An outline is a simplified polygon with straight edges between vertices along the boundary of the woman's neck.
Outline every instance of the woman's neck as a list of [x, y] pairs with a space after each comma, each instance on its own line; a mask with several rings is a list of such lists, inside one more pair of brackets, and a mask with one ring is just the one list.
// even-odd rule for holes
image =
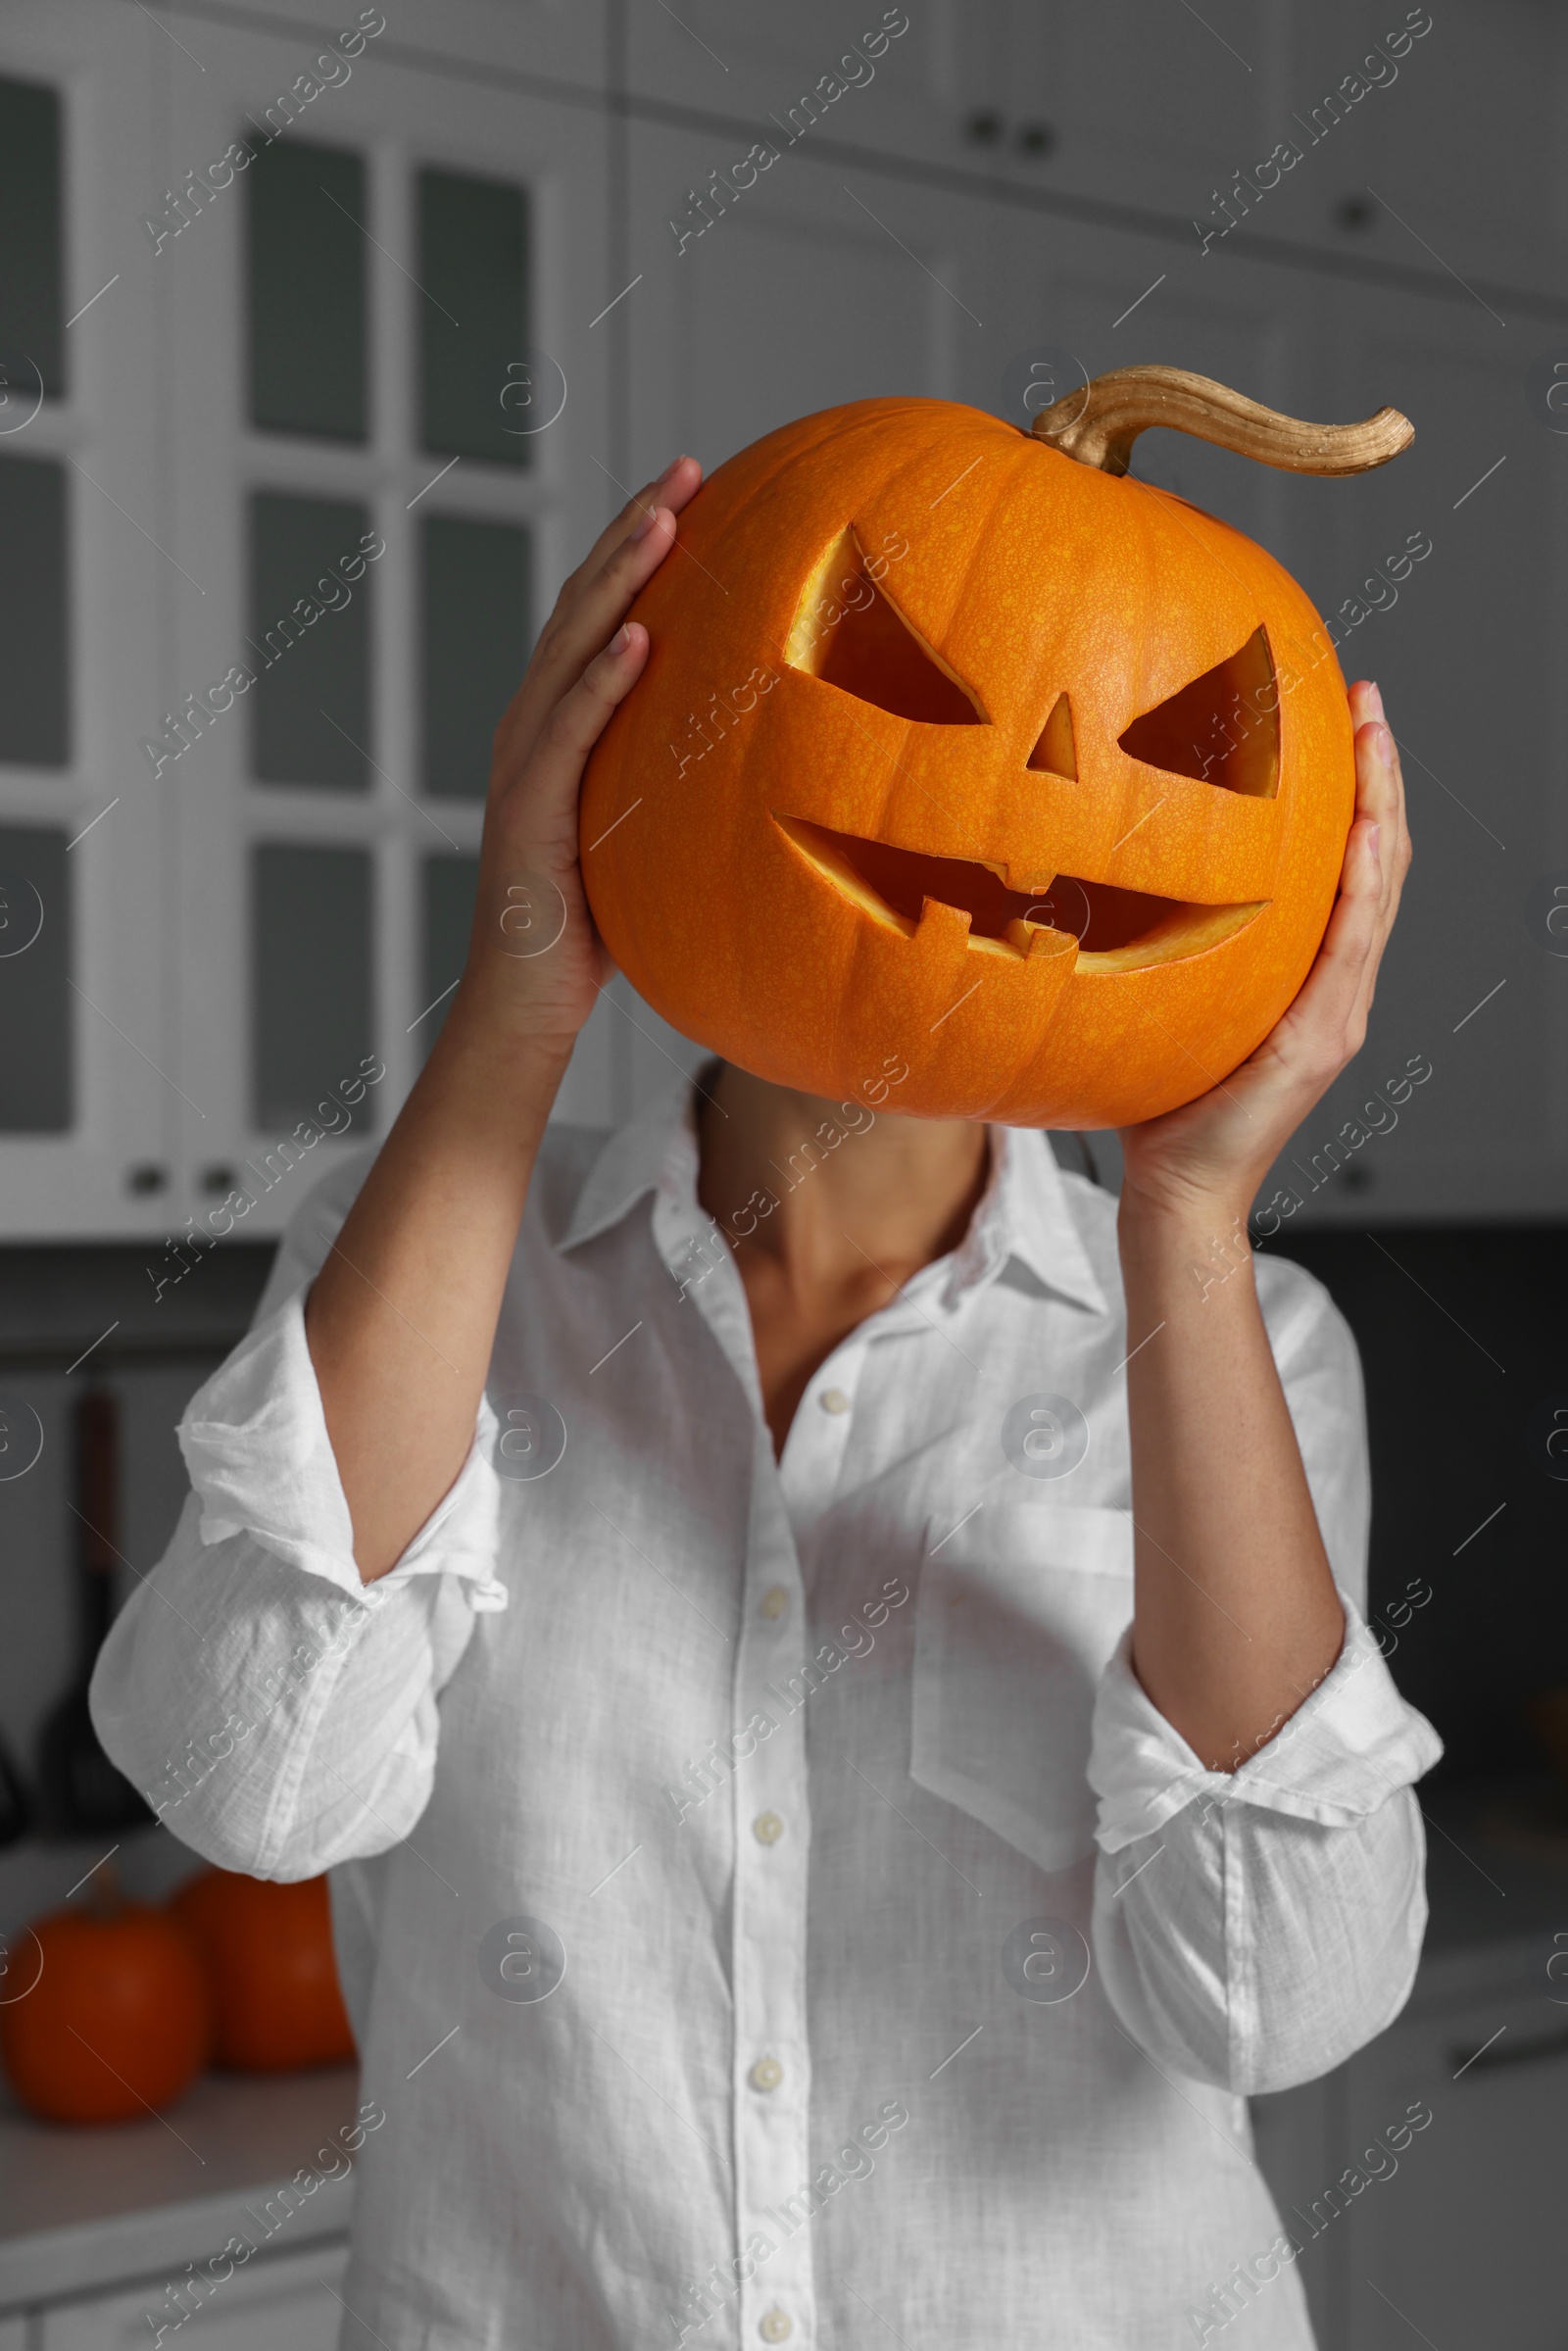
[[778, 1451], [810, 1375], [852, 1328], [887, 1302], [919, 1268], [948, 1252], [960, 1241], [988, 1179], [989, 1151], [986, 1128], [974, 1122], [921, 1120], [888, 1115], [856, 1102], [840, 1103], [771, 1084], [725, 1063], [700, 1105], [700, 1201], [730, 1238], [751, 1309], [767, 1414]]

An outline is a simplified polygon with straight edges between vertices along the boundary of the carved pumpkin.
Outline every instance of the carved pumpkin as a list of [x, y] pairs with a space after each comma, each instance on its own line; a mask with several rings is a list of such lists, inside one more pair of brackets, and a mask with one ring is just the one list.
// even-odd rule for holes
[[0, 2055], [16, 2097], [34, 2115], [51, 2122], [88, 2124], [138, 2119], [177, 2098], [207, 2062], [211, 2032], [209, 1995], [199, 1961], [186, 1934], [161, 1910], [95, 1889], [96, 1908], [58, 1910], [11, 1937], [0, 2017]]
[[241, 2072], [270, 2072], [350, 2061], [356, 2051], [337, 1978], [325, 1878], [280, 1884], [211, 1868], [184, 1884], [169, 1907], [199, 1948], [206, 1969], [215, 2021], [215, 2063]]
[[1295, 470], [1341, 474], [1387, 461], [1413, 437], [1396, 411], [1345, 428], [1304, 425], [1181, 370], [1121, 369], [1036, 417], [1031, 433], [965, 407], [916, 398], [862, 401], [787, 425], [721, 465], [684, 513], [679, 543], [632, 608], [653, 639], [647, 672], [601, 738], [584, 784], [580, 847], [591, 909], [615, 962], [671, 1025], [757, 1074], [825, 1097], [848, 1095], [899, 1054], [909, 1064], [899, 1109], [1062, 1128], [1140, 1121], [1201, 1094], [1246, 1058], [1290, 1004], [1316, 954], [1334, 899], [1354, 799], [1352, 736], [1342, 674], [1316, 612], [1291, 576], [1253, 541], [1181, 499], [1126, 475], [1135, 434], [1161, 422]]

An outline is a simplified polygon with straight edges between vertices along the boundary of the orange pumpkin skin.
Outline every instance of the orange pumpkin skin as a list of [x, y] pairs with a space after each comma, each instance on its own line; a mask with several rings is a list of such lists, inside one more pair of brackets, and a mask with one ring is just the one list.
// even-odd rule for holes
[[205, 1965], [214, 2012], [216, 2064], [243, 2072], [282, 2071], [347, 2061], [356, 2051], [337, 1978], [325, 1878], [280, 1885], [212, 1868], [186, 1883], [172, 1898], [169, 1908], [193, 1938]]
[[189, 1939], [176, 1923], [154, 1907], [124, 1902], [106, 1914], [66, 1909], [42, 1918], [11, 1940], [11, 1977], [33, 1986], [0, 2008], [0, 2056], [17, 2098], [35, 2116], [50, 2122], [94, 2124], [140, 2118], [179, 2097], [208, 2060], [212, 2017], [205, 1976]]
[[[1146, 1120], [1223, 1080], [1270, 1031], [1309, 970], [1333, 905], [1354, 800], [1352, 732], [1342, 674], [1318, 613], [1288, 572], [1247, 536], [1168, 493], [1095, 469], [981, 412], [934, 400], [881, 399], [830, 410], [778, 430], [720, 466], [680, 517], [680, 542], [632, 608], [652, 637], [647, 670], [595, 750], [582, 798], [581, 862], [593, 914], [614, 959], [645, 999], [682, 1033], [762, 1077], [824, 1097], [848, 1096], [905, 1060], [908, 1073], [887, 1105], [906, 1113], [1087, 1129]], [[1096, 948], [1096, 927], [1047, 909], [1045, 930], [980, 938], [966, 913], [935, 898], [899, 911], [831, 877], [805, 827], [987, 867], [1037, 900], [1053, 875], [1063, 906], [1110, 888], [1227, 913], [1170, 915], [1170, 940]], [[898, 611], [984, 717], [945, 724], [896, 714], [817, 674], [836, 584], [849, 555], [846, 526]], [[1278, 741], [1275, 795], [1237, 791], [1135, 758], [1117, 740], [1133, 722], [1242, 651], [1261, 628], [1273, 681], [1250, 695], [1244, 724]], [[1070, 709], [1076, 778], [1028, 764], [1062, 695]]]

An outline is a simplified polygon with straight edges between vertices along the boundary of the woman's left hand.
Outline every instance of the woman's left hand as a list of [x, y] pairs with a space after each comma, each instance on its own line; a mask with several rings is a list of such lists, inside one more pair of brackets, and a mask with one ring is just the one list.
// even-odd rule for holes
[[1338, 898], [1314, 964], [1288, 1011], [1245, 1063], [1210, 1091], [1173, 1111], [1121, 1131], [1124, 1158], [1123, 1206], [1189, 1209], [1200, 1202], [1218, 1211], [1223, 1223], [1248, 1216], [1258, 1188], [1290, 1136], [1362, 1046], [1378, 972], [1411, 857], [1397, 754], [1375, 683], [1360, 680], [1349, 688], [1356, 770], [1356, 809], [1348, 840]]

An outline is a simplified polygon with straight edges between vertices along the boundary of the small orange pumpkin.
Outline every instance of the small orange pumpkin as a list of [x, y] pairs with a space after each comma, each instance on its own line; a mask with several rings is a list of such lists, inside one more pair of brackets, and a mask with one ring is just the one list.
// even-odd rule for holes
[[325, 1877], [284, 1884], [210, 1868], [184, 1884], [169, 1906], [201, 1953], [211, 1993], [215, 2025], [215, 2063], [244, 2072], [282, 2071], [347, 2061], [356, 2051], [337, 1978]]
[[1245, 534], [1125, 471], [1137, 432], [1163, 423], [1295, 470], [1340, 474], [1386, 462], [1413, 437], [1395, 410], [1344, 428], [1305, 425], [1180, 369], [1120, 369], [1037, 416], [1030, 434], [975, 410], [926, 399], [877, 399], [820, 413], [776, 431], [719, 467], [682, 515], [679, 543], [632, 608], [653, 639], [648, 668], [595, 750], [582, 796], [581, 857], [594, 918], [617, 965], [674, 1027], [758, 1074], [821, 1096], [845, 1096], [903, 1058], [900, 1111], [1071, 1128], [1132, 1123], [1183, 1103], [1228, 1075], [1289, 1006], [1317, 951], [1334, 899], [1355, 794], [1345, 682], [1319, 616], [1292, 576]]
[[34, 2115], [51, 2122], [92, 2124], [139, 2118], [178, 2098], [206, 2063], [211, 2039], [211, 2010], [205, 1975], [186, 1933], [163, 1911], [105, 1892], [93, 1908], [69, 1908], [47, 1915], [10, 1938], [6, 1975], [0, 1979], [0, 2056], [17, 2098]]

